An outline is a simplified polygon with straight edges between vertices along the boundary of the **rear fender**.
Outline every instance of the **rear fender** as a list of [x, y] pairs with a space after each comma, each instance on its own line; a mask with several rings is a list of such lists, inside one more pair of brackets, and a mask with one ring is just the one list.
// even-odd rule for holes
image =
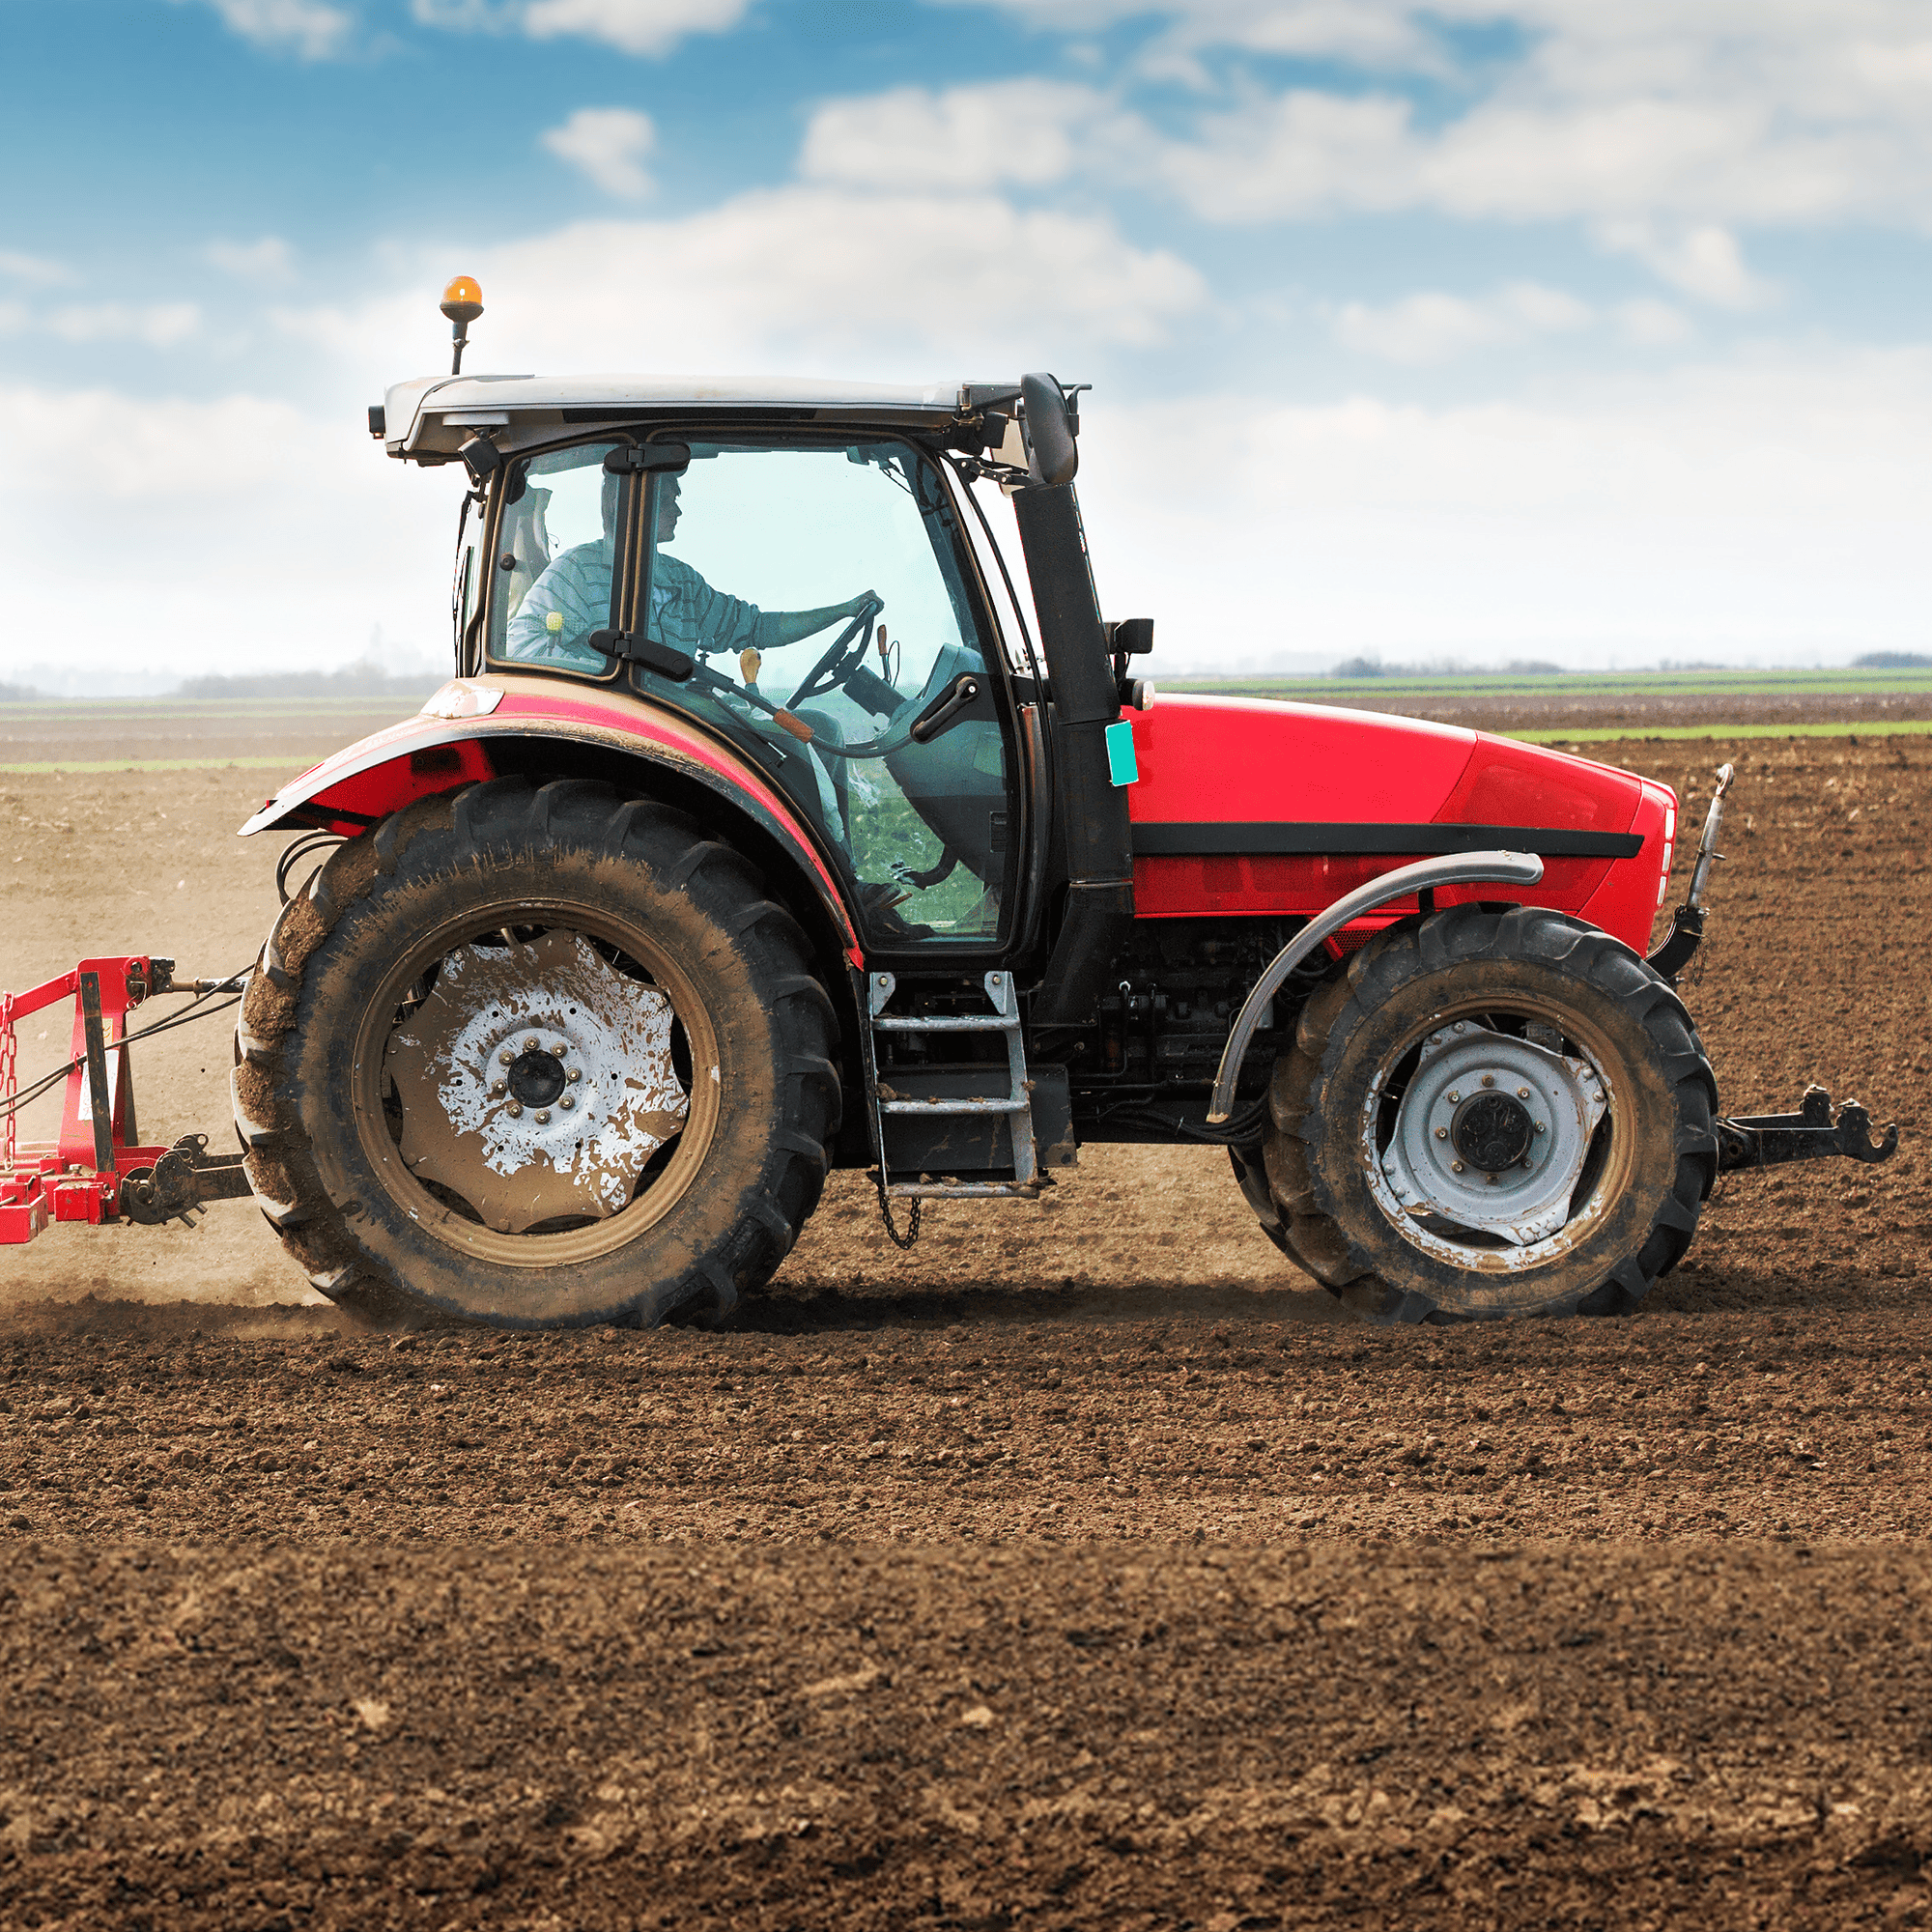
[[289, 782], [239, 830], [243, 837], [279, 827], [320, 828], [350, 837], [416, 800], [515, 771], [549, 770], [554, 774], [607, 777], [619, 769], [641, 795], [699, 787], [756, 837], [748, 842], [781, 854], [807, 893], [836, 951], [861, 971], [865, 960], [844, 895], [818, 842], [780, 791], [734, 751], [670, 713], [637, 697], [555, 680], [522, 676], [512, 679], [458, 679], [441, 689], [418, 716], [364, 738]]

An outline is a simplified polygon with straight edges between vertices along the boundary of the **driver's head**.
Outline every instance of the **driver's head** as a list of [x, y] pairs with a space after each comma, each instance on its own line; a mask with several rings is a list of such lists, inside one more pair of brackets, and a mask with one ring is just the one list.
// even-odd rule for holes
[[671, 541], [680, 516], [680, 481], [675, 475], [660, 474], [656, 480], [657, 490], [657, 504], [655, 541], [661, 544]]

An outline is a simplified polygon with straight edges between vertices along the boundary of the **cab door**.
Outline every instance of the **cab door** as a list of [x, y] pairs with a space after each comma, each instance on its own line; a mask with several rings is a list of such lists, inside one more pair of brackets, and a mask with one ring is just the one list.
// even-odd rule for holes
[[907, 440], [692, 440], [688, 469], [639, 478], [639, 564], [622, 623], [696, 667], [682, 679], [639, 664], [638, 688], [725, 730], [774, 774], [846, 869], [868, 952], [944, 955], [998, 952], [1014, 933], [1021, 833], [1011, 692], [959, 513], [935, 459]]

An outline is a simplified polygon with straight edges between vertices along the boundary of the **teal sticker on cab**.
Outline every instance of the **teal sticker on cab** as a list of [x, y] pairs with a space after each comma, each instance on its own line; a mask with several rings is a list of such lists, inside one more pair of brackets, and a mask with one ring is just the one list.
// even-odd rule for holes
[[1108, 725], [1104, 733], [1108, 758], [1111, 783], [1115, 786], [1123, 786], [1136, 782], [1139, 775], [1131, 721], [1122, 719]]

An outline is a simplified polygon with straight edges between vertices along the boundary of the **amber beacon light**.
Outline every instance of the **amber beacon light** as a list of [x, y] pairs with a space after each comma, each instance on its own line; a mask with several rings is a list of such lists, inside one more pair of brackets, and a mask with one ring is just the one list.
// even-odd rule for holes
[[452, 375], [460, 374], [463, 352], [467, 346], [469, 326], [483, 314], [482, 293], [478, 281], [467, 275], [457, 275], [446, 285], [440, 304], [441, 313], [451, 321], [453, 345]]

